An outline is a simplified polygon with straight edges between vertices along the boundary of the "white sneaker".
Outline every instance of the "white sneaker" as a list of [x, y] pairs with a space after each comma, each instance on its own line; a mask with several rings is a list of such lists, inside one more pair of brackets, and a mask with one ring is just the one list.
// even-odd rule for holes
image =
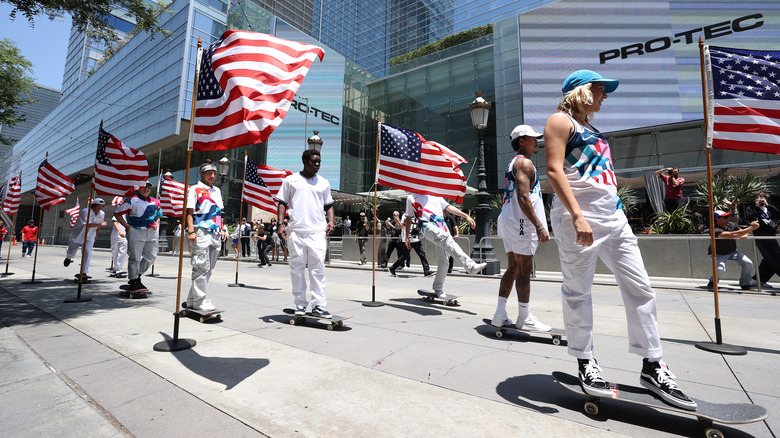
[[525, 320], [520, 328], [525, 330], [545, 332], [551, 331], [552, 327], [541, 322], [538, 319], [535, 315], [530, 314]]
[[209, 299], [204, 299], [201, 303], [201, 304], [196, 307], [197, 309], [198, 310], [206, 312], [216, 310], [216, 308], [211, 302]]
[[509, 326], [513, 325], [513, 320], [509, 319], [507, 315], [504, 315], [494, 314], [491, 324], [498, 327]]
[[471, 269], [467, 270], [469, 275], [474, 275], [480, 272], [487, 266], [487, 262], [482, 262], [484, 263], [477, 263], [473, 265]]
[[447, 294], [443, 291], [434, 291], [434, 292], [438, 298], [445, 298]]

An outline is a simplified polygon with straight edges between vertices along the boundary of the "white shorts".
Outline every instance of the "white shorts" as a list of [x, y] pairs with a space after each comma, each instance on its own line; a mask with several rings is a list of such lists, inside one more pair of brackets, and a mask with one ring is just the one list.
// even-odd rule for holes
[[507, 253], [511, 252], [516, 254], [533, 256], [538, 246], [538, 238], [534, 229], [534, 232], [523, 235], [520, 234], [522, 227], [500, 216], [497, 225], [497, 230], [498, 234], [503, 240], [505, 250]]

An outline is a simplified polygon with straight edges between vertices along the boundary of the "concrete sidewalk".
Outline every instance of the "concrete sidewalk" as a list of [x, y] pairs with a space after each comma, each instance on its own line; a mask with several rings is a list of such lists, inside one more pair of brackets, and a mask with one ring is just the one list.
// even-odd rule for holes
[[[589, 417], [581, 410], [585, 400], [556, 385], [549, 374], [556, 369], [575, 374], [577, 365], [562, 346], [552, 346], [549, 337], [509, 336], [499, 339], [481, 320], [493, 316], [499, 279], [456, 276], [447, 278], [448, 292], [462, 296], [459, 308], [421, 302], [415, 290], [430, 287], [432, 280], [412, 271], [400, 271], [396, 278], [353, 265], [333, 262], [327, 273], [330, 312], [351, 317], [343, 328], [328, 332], [323, 324], [292, 325], [280, 309], [291, 306], [289, 269], [283, 263], [260, 269], [254, 263], [240, 262], [239, 280], [246, 287], [227, 288], [235, 279], [235, 259], [220, 261], [210, 282], [210, 298], [224, 312], [222, 324], [202, 324], [187, 318], [181, 319], [180, 336], [198, 341], [194, 349], [173, 353], [153, 352], [152, 345], [172, 335], [176, 302], [178, 258], [159, 257], [154, 271], [162, 276], [143, 280], [154, 293], [147, 300], [129, 300], [118, 297], [120, 281], [104, 275], [111, 254], [96, 249], [92, 263], [93, 283], [82, 287], [82, 295], [93, 301], [65, 305], [62, 300], [75, 297], [78, 287], [68, 280], [79, 270], [77, 264], [63, 269], [64, 247], [40, 246], [35, 278], [42, 284], [22, 284], [31, 278], [33, 258], [12, 259], [9, 271], [16, 274], [0, 279], [0, 428], [5, 436], [182, 436], [196, 434], [230, 436], [404, 437], [409, 436], [610, 436], [703, 436], [703, 429], [693, 417], [670, 414], [643, 407], [604, 401], [599, 416]], [[780, 299], [776, 295], [725, 291], [719, 296], [724, 342], [748, 348], [747, 356], [721, 356], [694, 348], [693, 343], [714, 339], [713, 295], [692, 282], [674, 290], [655, 283], [678, 281], [653, 279], [658, 291], [659, 317], [666, 359], [687, 394], [711, 402], [754, 402], [770, 409], [768, 421], [736, 426], [718, 426], [728, 436], [774, 436], [780, 428], [777, 366], [780, 349]], [[642, 359], [627, 353], [626, 324], [619, 293], [606, 276], [594, 287], [597, 356], [609, 380], [636, 385]], [[532, 310], [543, 321], [561, 328], [560, 287], [553, 274], [542, 274], [532, 284]], [[181, 295], [185, 297], [189, 286], [189, 261], [184, 259]], [[372, 295], [372, 284], [381, 307], [363, 307]], [[517, 305], [509, 304], [510, 317]]]

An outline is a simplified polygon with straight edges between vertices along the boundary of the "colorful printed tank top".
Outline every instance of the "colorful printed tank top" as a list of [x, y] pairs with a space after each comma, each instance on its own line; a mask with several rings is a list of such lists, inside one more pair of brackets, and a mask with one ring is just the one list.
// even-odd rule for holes
[[[517, 224], [517, 228], [523, 224], [528, 223], [527, 230], [522, 230], [514, 235], [522, 234], [532, 238], [536, 239], [536, 230], [523, 212], [516, 198], [516, 179], [513, 170], [513, 168], [518, 159], [523, 158], [523, 155], [516, 155], [510, 162], [505, 171], [505, 183], [502, 208], [499, 217], [501, 219], [509, 219], [511, 224]], [[534, 179], [531, 183], [531, 186], [529, 194], [535, 214], [542, 224], [547, 230], [547, 225], [540, 183], [537, 170], [534, 165]]]

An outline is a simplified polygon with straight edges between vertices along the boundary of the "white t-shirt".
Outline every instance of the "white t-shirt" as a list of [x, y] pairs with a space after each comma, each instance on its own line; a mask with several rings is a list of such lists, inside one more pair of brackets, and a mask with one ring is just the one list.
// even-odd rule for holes
[[[81, 210], [78, 219], [76, 222], [69, 238], [77, 242], [83, 242], [84, 236], [84, 231], [86, 227], [87, 215], [87, 210], [92, 207], [86, 207]], [[89, 212], [89, 220], [90, 224], [101, 224], [104, 222], [105, 212], [101, 209], [96, 215], [93, 210]], [[91, 228], [88, 238], [93, 239], [95, 238], [97, 232], [97, 228]]]
[[420, 220], [421, 230], [430, 225], [435, 225], [449, 233], [443, 214], [444, 210], [450, 205], [442, 198], [437, 196], [415, 194], [411, 194], [407, 197], [405, 215], [417, 217]]
[[276, 198], [287, 205], [287, 211], [290, 216], [287, 230], [297, 232], [308, 232], [325, 231], [327, 224], [325, 212], [325, 207], [334, 203], [329, 182], [319, 175], [315, 175], [311, 178], [306, 178], [299, 172], [287, 176], [283, 181]]

